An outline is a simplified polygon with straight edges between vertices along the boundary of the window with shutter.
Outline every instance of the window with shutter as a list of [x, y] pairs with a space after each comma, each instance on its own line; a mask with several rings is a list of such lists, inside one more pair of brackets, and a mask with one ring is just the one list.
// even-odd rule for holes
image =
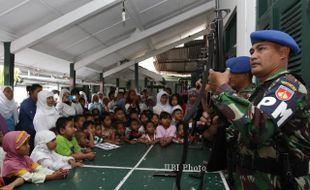
[[235, 9], [232, 14], [232, 15], [228, 21], [226, 25], [225, 32], [224, 48], [225, 60], [228, 58], [237, 56], [236, 55], [236, 50], [237, 26], [237, 17]]
[[[293, 4], [285, 9], [280, 14], [280, 30], [285, 32], [291, 35], [296, 41], [302, 50], [302, 1], [297, 1], [297, 2]], [[301, 74], [301, 66], [302, 54], [300, 53], [290, 58], [289, 65], [289, 70], [298, 74]]]
[[301, 52], [297, 55], [291, 57], [289, 61], [289, 70], [298, 74], [302, 76], [308, 88], [310, 87], [310, 76], [307, 72], [309, 72], [310, 68], [310, 24], [307, 15], [308, 0], [289, 0], [291, 1], [283, 0], [257, 0], [257, 29], [274, 29], [283, 31], [289, 33], [296, 41], [301, 49]]

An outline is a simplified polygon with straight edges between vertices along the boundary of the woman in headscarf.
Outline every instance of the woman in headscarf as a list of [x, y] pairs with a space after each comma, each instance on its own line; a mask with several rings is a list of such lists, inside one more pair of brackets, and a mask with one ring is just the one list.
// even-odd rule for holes
[[75, 88], [71, 90], [71, 94], [73, 98], [72, 103], [72, 108], [73, 106], [77, 115], [80, 115], [84, 113], [84, 109], [80, 102], [79, 101], [80, 97], [79, 90]]
[[62, 89], [59, 95], [58, 103], [56, 105], [56, 109], [60, 115], [65, 117], [72, 116], [76, 115], [75, 108], [71, 105], [72, 103], [72, 101], [69, 90], [65, 89]]
[[157, 106], [153, 107], [153, 112], [159, 115], [162, 111], [169, 112], [167, 113], [171, 114], [171, 110], [172, 110], [171, 106], [169, 105], [168, 98], [168, 93], [164, 91], [160, 91], [157, 95], [157, 100], [156, 105]]
[[92, 112], [93, 109], [98, 109], [100, 114], [102, 113], [103, 107], [102, 109], [102, 105], [103, 104], [99, 103], [99, 98], [97, 94], [93, 94], [91, 100], [91, 102], [88, 106], [88, 110]]
[[[43, 130], [49, 130], [55, 127], [56, 122], [57, 120], [60, 116], [58, 112], [56, 110], [54, 106], [53, 93], [45, 90], [44, 90], [38, 93], [37, 110], [34, 119], [33, 124], [34, 122], [34, 127], [36, 132]], [[30, 138], [33, 138], [34, 140], [34, 136]]]
[[85, 104], [84, 103], [84, 108], [88, 109], [86, 108], [88, 108], [88, 104], [89, 104], [87, 96], [85, 92], [81, 91], [78, 93], [80, 94], [80, 98], [84, 98]]
[[55, 152], [56, 144], [56, 136], [54, 132], [47, 130], [43, 130], [39, 132], [38, 132], [35, 137], [35, 148], [31, 154], [30, 158], [35, 162], [36, 162], [44, 167], [48, 168], [52, 170], [57, 170], [61, 168], [66, 169], [70, 169], [75, 166], [81, 166], [81, 162], [75, 162], [75, 158], [67, 156], [63, 156]]
[[191, 109], [192, 109], [193, 106], [198, 96], [198, 91], [194, 88], [192, 88], [188, 90], [188, 100], [186, 106], [186, 110], [185, 114]]
[[15, 127], [18, 122], [18, 114], [17, 105], [13, 98], [14, 95], [11, 87], [5, 86], [7, 87], [1, 87], [0, 90], [0, 113], [5, 120], [5, 122], [8, 128], [8, 131], [14, 131], [15, 129]]

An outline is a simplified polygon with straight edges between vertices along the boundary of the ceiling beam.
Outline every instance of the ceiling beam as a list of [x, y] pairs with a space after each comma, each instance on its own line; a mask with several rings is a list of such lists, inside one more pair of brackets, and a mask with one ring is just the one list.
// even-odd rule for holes
[[142, 22], [139, 15], [139, 11], [134, 2], [135, 1], [129, 0], [131, 1], [125, 1], [125, 7], [127, 13], [128, 13], [130, 20], [131, 18], [133, 22], [140, 31], [143, 31], [144, 29], [144, 25], [143, 27]]
[[87, 70], [95, 73], [102, 73], [102, 71], [101, 70], [103, 69], [98, 70], [95, 69], [90, 67], [83, 67]]
[[211, 2], [208, 2], [181, 14], [161, 23], [143, 31], [139, 32], [127, 39], [119, 42], [115, 44], [97, 52], [91, 55], [81, 59], [81, 60], [76, 62], [75, 66], [75, 70], [80, 69], [78, 68], [84, 67], [110, 54], [128, 46], [139, 41], [147, 38], [159, 32], [171, 27], [184, 21], [199, 15], [206, 12], [207, 11], [212, 9], [215, 5], [214, 1], [209, 1]]
[[121, 2], [120, 0], [94, 0], [60, 17], [29, 33], [13, 41], [11, 45], [11, 51], [12, 53], [16, 53], [22, 50], [35, 44], [46, 37], [58, 31], [63, 28], [67, 27], [76, 23], [86, 18], [99, 12], [109, 8], [112, 6]]
[[[140, 73], [144, 74], [144, 75], [153, 79], [156, 81], [162, 81], [162, 77], [163, 79], [162, 75], [156, 73], [152, 71], [150, 71], [144, 68], [140, 67], [138, 68], [140, 69], [138, 69]], [[132, 71], [135, 71], [135, 68], [132, 66], [128, 68]]]
[[167, 51], [181, 44], [186, 43], [195, 39], [196, 38], [206, 34], [209, 32], [209, 29], [205, 29], [201, 31], [190, 36], [186, 37], [182, 39], [172, 43], [159, 49], [150, 51], [144, 55], [116, 67], [103, 73], [103, 76], [104, 78], [116, 73], [133, 65], [146, 59], [154, 56]]
[[[134, 1], [125, 1], [125, 6], [126, 12], [128, 12], [129, 17], [130, 17], [135, 25], [139, 30], [140, 31], [144, 31], [145, 29], [141, 20], [141, 18], [139, 14], [139, 11]], [[151, 39], [149, 38], [148, 37], [147, 42], [148, 45], [151, 50], [155, 49], [154, 45], [153, 44]]]

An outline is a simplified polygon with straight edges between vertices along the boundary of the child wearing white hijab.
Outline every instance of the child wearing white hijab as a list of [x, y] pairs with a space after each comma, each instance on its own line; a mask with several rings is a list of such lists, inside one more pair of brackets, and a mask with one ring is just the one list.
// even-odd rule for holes
[[5, 86], [0, 88], [0, 113], [5, 120], [7, 126], [9, 131], [13, 131], [15, 130], [15, 126], [18, 122], [18, 114], [17, 105], [13, 97], [13, 92], [12, 88], [8, 86]]
[[159, 115], [162, 111], [169, 112], [167, 113], [171, 114], [172, 109], [169, 103], [168, 98], [168, 93], [164, 91], [160, 91], [157, 95], [157, 99], [156, 106], [153, 107], [153, 112]]
[[70, 92], [70, 91], [66, 89], [62, 89], [59, 95], [58, 104], [57, 102], [56, 109], [60, 115], [65, 117], [72, 116], [76, 115], [75, 108], [71, 105], [72, 103], [70, 99], [69, 100]]
[[34, 123], [34, 127], [36, 131], [37, 132], [43, 130], [48, 130], [55, 127], [56, 122], [59, 117], [60, 117], [59, 113], [57, 112], [54, 106], [53, 95], [53, 93], [45, 90], [38, 92], [38, 95], [37, 108], [36, 112], [33, 123]]
[[46, 130], [42, 130], [44, 131], [37, 132], [35, 138], [35, 147], [30, 157], [33, 161], [38, 163], [44, 167], [48, 168], [52, 170], [57, 170], [61, 168], [64, 169], [70, 169], [73, 167], [79, 166], [83, 165], [79, 162], [75, 162], [75, 159], [72, 157], [63, 156], [59, 154], [58, 154], [54, 151], [56, 147], [56, 136], [53, 131]]

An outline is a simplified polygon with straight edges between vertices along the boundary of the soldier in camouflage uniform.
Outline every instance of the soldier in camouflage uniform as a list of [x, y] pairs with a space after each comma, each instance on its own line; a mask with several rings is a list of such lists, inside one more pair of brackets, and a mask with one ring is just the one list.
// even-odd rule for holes
[[252, 47], [250, 51], [251, 55], [251, 71], [259, 80], [260, 84], [255, 90], [248, 100], [240, 96], [228, 85], [229, 77], [229, 69], [222, 73], [210, 70], [207, 89], [215, 94], [213, 97], [215, 104], [221, 112], [232, 124], [231, 127], [235, 128], [239, 133], [236, 152], [236, 170], [234, 173], [234, 182], [233, 189], [259, 190], [290, 189], [310, 189], [310, 175], [308, 175], [310, 154], [310, 132], [309, 128], [310, 114], [310, 96], [308, 91], [304, 85], [293, 75], [287, 71], [288, 61], [290, 53], [295, 55], [300, 51], [298, 46], [293, 38], [287, 34], [279, 31], [271, 30], [255, 31], [251, 35]]
[[250, 57], [246, 56], [237, 56], [239, 57], [234, 57], [229, 59], [225, 61], [226, 68], [229, 68], [230, 70], [229, 85], [236, 91], [238, 95], [247, 99], [249, 98], [255, 87], [255, 86], [252, 82], [252, 77], [250, 61]]
[[[233, 90], [235, 90], [238, 95], [247, 99], [249, 98], [255, 87], [255, 86], [252, 82], [252, 76], [250, 62], [250, 57], [246, 56], [239, 56], [237, 57], [229, 58], [225, 63], [226, 68], [229, 68], [230, 70], [229, 84]], [[213, 136], [215, 135], [218, 126], [216, 125], [218, 117], [219, 116], [215, 116], [211, 119], [213, 119], [212, 123], [207, 123], [211, 126], [204, 132], [204, 137], [208, 139], [209, 140], [213, 140]], [[232, 139], [232, 135], [236, 132], [232, 132], [232, 128], [228, 128], [226, 129], [230, 132], [226, 134], [228, 139]], [[205, 116], [201, 118], [206, 122], [203, 118], [206, 117], [210, 117], [205, 114], [204, 112]], [[198, 85], [201, 86], [201, 84]]]

